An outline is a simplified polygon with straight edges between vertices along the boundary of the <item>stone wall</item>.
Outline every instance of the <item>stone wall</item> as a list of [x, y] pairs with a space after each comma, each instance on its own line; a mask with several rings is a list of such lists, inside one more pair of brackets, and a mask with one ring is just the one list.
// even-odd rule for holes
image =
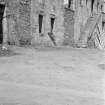
[[[7, 9], [6, 10], [6, 17], [5, 17], [7, 21], [7, 32], [8, 34], [5, 40], [6, 42], [7, 40], [8, 44], [19, 45], [29, 44], [38, 45], [48, 46], [52, 46], [56, 45], [54, 44], [55, 42], [57, 46], [58, 45], [62, 45], [63, 44], [64, 36], [64, 16], [63, 0], [27, 0], [3, 0], [3, 1], [5, 4]], [[41, 15], [43, 16], [42, 27], [42, 31], [43, 32], [39, 33], [39, 15]], [[52, 33], [52, 35], [48, 35], [49, 31], [51, 34], [51, 18], [54, 18], [54, 25]]]
[[[81, 0], [73, 0], [72, 9], [76, 11], [74, 13], [72, 10], [65, 8], [64, 10], [63, 0], [0, 0], [0, 3], [4, 2], [6, 6], [6, 14], [5, 18], [3, 22], [6, 22], [7, 28], [4, 28], [8, 31], [6, 32], [5, 33], [5, 43], [6, 41], [10, 44], [23, 45], [29, 44], [47, 46], [51, 46], [58, 45], [56, 46], [63, 45], [73, 45], [74, 43], [74, 41], [77, 45], [79, 41], [80, 43], [80, 39], [84, 39], [87, 44], [88, 34], [89, 33], [86, 34], [85, 35], [83, 31], [87, 25], [89, 18], [95, 14], [100, 13], [102, 2], [102, 0], [95, 0], [95, 2], [93, 6], [93, 11], [91, 11], [91, 4], [90, 0]], [[39, 15], [41, 15], [43, 16], [42, 25], [42, 30], [40, 34], [39, 30]], [[54, 26], [51, 34], [51, 30], [51, 18], [54, 18]], [[99, 5], [97, 5], [97, 2], [99, 2]], [[86, 30], [88, 30], [87, 27]], [[80, 37], [84, 36], [83, 37], [83, 38]], [[47, 33], [49, 33], [50, 31], [50, 34]]]
[[[37, 0], [32, 0], [31, 3], [31, 8], [32, 6], [31, 13], [31, 28], [32, 32], [31, 30], [32, 33], [31, 34], [33, 38], [32, 43], [33, 44], [35, 45], [40, 44], [38, 45], [52, 46], [54, 45], [52, 40], [51, 39], [48, 34], [51, 30], [51, 20], [49, 19], [54, 18], [55, 18], [55, 20], [53, 30], [53, 38], [54, 38], [57, 45], [61, 45], [63, 43], [64, 37], [64, 28], [63, 24], [64, 20], [63, 13], [63, 0], [45, 0], [43, 4], [43, 1], [42, 3]], [[39, 33], [39, 26], [38, 21], [39, 15], [40, 13], [43, 17], [42, 27], [42, 31], [43, 32]]]
[[65, 8], [64, 17], [64, 25], [65, 29], [64, 36], [64, 45], [68, 45], [73, 46], [74, 42], [74, 11], [68, 8]]
[[8, 43], [13, 44], [18, 44], [18, 45], [23, 43], [28, 44], [30, 43], [30, 0], [28, 2], [24, 0], [24, 1], [22, 0], [18, 1], [20, 0], [15, 1], [17, 0], [12, 0], [12, 1], [8, 3], [7, 15], [8, 25], [8, 34], [9, 32], [8, 37]]
[[[92, 5], [92, 1], [90, 0], [75, 0], [76, 4], [75, 15], [74, 30], [74, 38], [75, 44], [79, 47], [90, 47], [97, 46], [101, 43], [98, 43], [98, 45], [95, 45], [95, 40], [98, 38], [96, 35], [94, 35], [94, 31], [95, 31], [98, 25], [101, 26], [102, 23], [101, 19], [99, 20], [98, 21], [98, 17], [101, 15], [103, 3], [103, 0], [94, 0], [93, 7]], [[99, 35], [102, 35], [99, 33], [103, 33], [103, 30], [101, 29], [103, 27], [100, 27], [100, 28], [99, 31], [101, 31], [96, 33]], [[96, 36], [97, 38], [93, 37], [92, 36]], [[101, 42], [101, 39], [100, 40]]]
[[[17, 45], [24, 44], [30, 44], [31, 42], [32, 37], [29, 35], [31, 35], [31, 31], [30, 26], [31, 26], [30, 21], [31, 5], [31, 0], [1, 0], [0, 3], [4, 3], [5, 7], [6, 7], [5, 10], [5, 15], [3, 19], [3, 28], [8, 29], [5, 31], [8, 31], [2, 34], [6, 34], [5, 33], [8, 35], [3, 35], [4, 37], [4, 42], [7, 42], [9, 44], [13, 44]], [[4, 27], [5, 22], [8, 25]]]
[[9, 4], [5, 7], [7, 8], [6, 11], [6, 17], [8, 25], [7, 24], [8, 32], [8, 37], [7, 42], [10, 44], [15, 44], [19, 43], [19, 39], [18, 41], [19, 37], [19, 34], [17, 30], [19, 28], [17, 23], [18, 17], [19, 3], [19, 1], [14, 0], [10, 0], [12, 1], [7, 3]]
[[22, 1], [24, 2], [20, 1], [19, 12], [18, 16], [19, 14], [18, 19], [19, 32], [20, 36], [20, 43], [23, 44], [21, 43], [26, 44], [31, 44], [31, 38], [32, 40], [30, 26], [31, 26], [30, 22], [30, 18], [31, 6], [31, 1], [30, 0], [26, 0], [26, 2]]

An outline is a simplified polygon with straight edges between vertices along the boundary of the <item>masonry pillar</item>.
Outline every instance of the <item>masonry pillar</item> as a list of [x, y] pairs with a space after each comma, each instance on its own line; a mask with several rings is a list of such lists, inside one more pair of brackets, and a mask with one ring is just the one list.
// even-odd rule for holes
[[89, 0], [87, 2], [87, 7], [86, 5], [87, 8], [88, 18], [92, 15], [91, 6], [91, 1]]
[[80, 0], [75, 0], [75, 6], [76, 4], [75, 9], [76, 7], [75, 11], [74, 24], [74, 40], [75, 44], [77, 44], [80, 36], [80, 32], [81, 20], [81, 11]]
[[3, 18], [4, 16], [3, 21], [3, 44], [6, 44], [7, 43], [8, 33], [7, 22], [6, 13], [7, 7], [5, 7], [4, 14]]
[[73, 0], [73, 2], [72, 6], [74, 11], [75, 11], [75, 1], [77, 0]]

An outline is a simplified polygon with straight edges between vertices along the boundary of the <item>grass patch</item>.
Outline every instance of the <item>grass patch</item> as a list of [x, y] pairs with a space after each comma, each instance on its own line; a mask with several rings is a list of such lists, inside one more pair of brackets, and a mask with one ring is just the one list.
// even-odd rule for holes
[[100, 64], [98, 65], [100, 69], [105, 70], [105, 64]]
[[16, 53], [10, 49], [9, 48], [5, 49], [2, 48], [2, 46], [0, 46], [0, 57], [6, 56], [10, 56], [17, 55], [17, 53]]

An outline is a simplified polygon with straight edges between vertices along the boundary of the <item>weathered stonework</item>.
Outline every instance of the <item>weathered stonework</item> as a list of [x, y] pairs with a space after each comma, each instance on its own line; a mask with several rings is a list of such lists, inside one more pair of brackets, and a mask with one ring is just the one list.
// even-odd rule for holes
[[[71, 0], [70, 5], [69, 2], [65, 5], [66, 7], [64, 14], [64, 22], [65, 32], [64, 44], [66, 44], [78, 47], [94, 47], [102, 49], [105, 49], [105, 9], [105, 4], [104, 0]], [[72, 9], [74, 12], [73, 14], [70, 10]], [[74, 17], [73, 19], [70, 17]]]
[[[104, 8], [104, 4], [103, 2], [105, 1], [101, 0], [73, 0], [75, 4], [74, 22], [74, 37], [72, 39], [74, 38], [74, 44], [78, 47], [93, 47], [102, 48], [100, 49], [105, 48], [105, 40], [102, 39], [105, 39], [105, 33], [103, 25], [104, 21], [104, 17], [105, 15], [103, 15], [102, 10]], [[70, 32], [69, 34], [71, 34]], [[71, 36], [72, 38], [72, 35]]]
[[103, 0], [94, 0], [93, 7], [92, 4], [92, 0], [72, 0], [70, 7], [65, 8], [64, 4], [64, 0], [0, 0], [0, 3], [5, 5], [5, 9], [3, 19], [2, 21], [3, 25], [3, 44], [8, 43], [8, 44], [23, 45], [34, 45], [51, 46], [68, 45], [72, 46], [75, 45], [81, 47], [87, 47], [92, 46], [96, 47], [105, 46], [104, 43], [105, 41], [102, 39], [105, 39], [104, 37], [105, 29], [105, 13], [102, 13], [102, 8], [105, 8], [103, 5], [104, 4]]
[[68, 45], [73, 46], [74, 42], [74, 11], [69, 8], [63, 8], [65, 9], [64, 14], [64, 29], [65, 27], [64, 34], [64, 45]]
[[[31, 30], [32, 33], [31, 34], [33, 38], [32, 44], [38, 44], [52, 46], [53, 44], [52, 40], [51, 39], [48, 34], [50, 31], [51, 33], [51, 18], [54, 18], [55, 19], [53, 29], [53, 36], [57, 45], [61, 45], [63, 41], [64, 35], [64, 28], [63, 24], [64, 20], [63, 15], [63, 0], [45, 0], [44, 2], [36, 0], [32, 0], [31, 3], [31, 8], [32, 6], [31, 13], [31, 28], [32, 32]], [[41, 15], [43, 16], [42, 31], [43, 32], [39, 33], [39, 28], [38, 19], [39, 17], [37, 16]]]
[[28, 39], [31, 39], [30, 34], [30, 12], [31, 8], [30, 7], [30, 2], [31, 4], [30, 0], [26, 1], [28, 0], [3, 0], [1, 1], [0, 2], [0, 3], [4, 3], [5, 6], [5, 10], [3, 18], [3, 43], [5, 43], [19, 45], [24, 42], [24, 43], [28, 44], [26, 43], [30, 43], [32, 42]]
[[[61, 45], [63, 41], [64, 37], [64, 29], [63, 22], [64, 24], [63, 11], [63, 0], [54, 0], [56, 1], [48, 0], [10, 0], [12, 1], [6, 0], [2, 0], [0, 3], [4, 2], [5, 6], [6, 6], [5, 13], [6, 13], [5, 20], [6, 20], [3, 24], [3, 25], [6, 24], [6, 31], [7, 35], [4, 35], [7, 37], [3, 37], [3, 39], [5, 43], [7, 42], [10, 44], [14, 44], [18, 45], [25, 44], [44, 45], [50, 46], [54, 45], [53, 41], [49, 35], [48, 36], [49, 31], [51, 34], [51, 18], [55, 19], [54, 20], [52, 32], [54, 41], [55, 41], [56, 45]], [[39, 31], [39, 25], [38, 18], [39, 20], [39, 15], [42, 15], [43, 17], [41, 33]]]
[[30, 0], [29, 0], [25, 2], [25, 0], [19, 0], [21, 1], [17, 0], [19, 1], [13, 1], [12, 3], [8, 3], [10, 4], [9, 7], [8, 11], [7, 12], [10, 16], [6, 19], [8, 19], [8, 31], [9, 33], [8, 42], [12, 44], [19, 44], [17, 45], [24, 43], [24, 44], [28, 44], [31, 43], [30, 30], [30, 8], [31, 10], [30, 5]]

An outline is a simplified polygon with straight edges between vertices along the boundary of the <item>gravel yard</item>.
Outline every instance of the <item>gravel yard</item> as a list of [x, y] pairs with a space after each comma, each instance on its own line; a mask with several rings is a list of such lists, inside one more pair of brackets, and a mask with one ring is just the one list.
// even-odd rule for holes
[[89, 49], [63, 48], [28, 48], [16, 47], [12, 47], [11, 50], [16, 53], [14, 56], [4, 56], [0, 58], [0, 105], [105, 105], [104, 102], [105, 96], [104, 98], [105, 88], [105, 61], [104, 56], [105, 58], [105, 52], [93, 49]]

